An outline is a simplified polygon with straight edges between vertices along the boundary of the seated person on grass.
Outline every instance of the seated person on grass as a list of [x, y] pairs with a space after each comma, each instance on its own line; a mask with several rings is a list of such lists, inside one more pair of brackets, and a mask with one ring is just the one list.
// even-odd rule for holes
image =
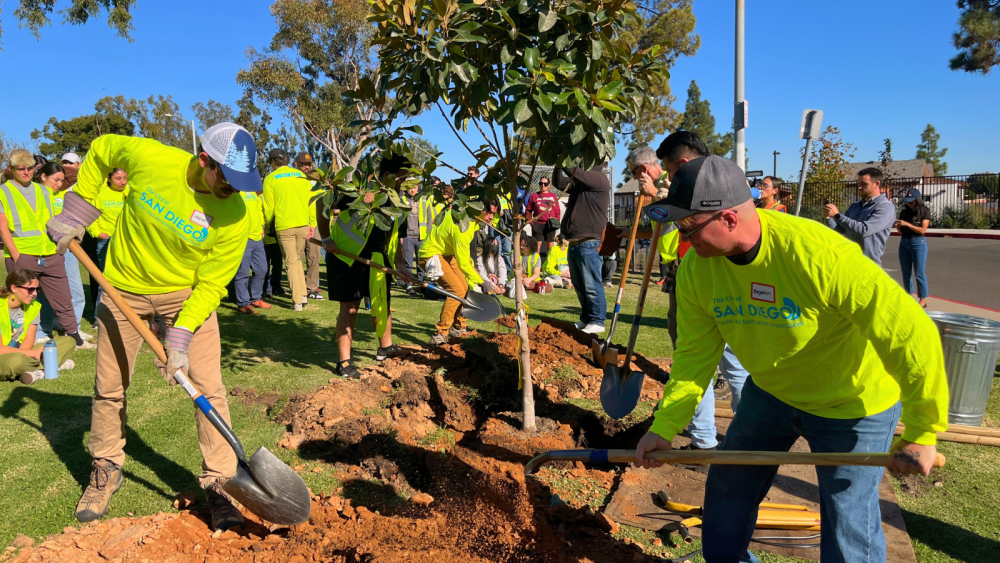
[[570, 274], [567, 256], [569, 242], [561, 234], [557, 236], [557, 244], [550, 249], [542, 268], [542, 271], [545, 276], [544, 281], [555, 287], [570, 289], [573, 287], [570, 278]]
[[[42, 362], [43, 344], [34, 345], [39, 323], [39, 315], [42, 305], [37, 301], [39, 281], [33, 272], [17, 267], [7, 275], [5, 287], [0, 288], [0, 297], [6, 301], [6, 307], [0, 306], [0, 329], [3, 339], [0, 343], [0, 380], [13, 380], [18, 377], [22, 383], [29, 385], [44, 377]], [[73, 361], [68, 359], [77, 346], [75, 340], [69, 336], [56, 336], [54, 340], [58, 350], [60, 369], [71, 369], [76, 366]]]
[[497, 237], [487, 237], [484, 242], [476, 259], [476, 266], [480, 276], [484, 279], [484, 283], [480, 284], [480, 292], [488, 292], [487, 284], [492, 284], [501, 293], [506, 292], [508, 274], [505, 261], [500, 252], [500, 244]]
[[[544, 283], [541, 268], [541, 259], [538, 248], [539, 247], [538, 240], [533, 236], [521, 234], [520, 245], [522, 272], [522, 284], [525, 290], [538, 293], [541, 292], [547, 293], [551, 291], [551, 287]], [[512, 284], [508, 292], [509, 298], [515, 298], [514, 290], [516, 286]], [[548, 287], [548, 292], [543, 288]]]

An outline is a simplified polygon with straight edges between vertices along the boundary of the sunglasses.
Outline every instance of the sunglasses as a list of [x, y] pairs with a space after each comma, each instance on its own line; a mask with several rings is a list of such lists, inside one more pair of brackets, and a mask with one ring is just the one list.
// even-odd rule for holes
[[540, 183], [540, 186], [547, 186], [551, 185], [547, 182], [544, 182]]
[[677, 229], [682, 236], [687, 239], [691, 239], [692, 236], [720, 217], [725, 210], [716, 213], [708, 219], [695, 227], [689, 230], [682, 229], [679, 223], [677, 223]]
[[38, 286], [31, 287], [27, 286], [20, 285], [16, 286], [24, 290], [29, 294], [33, 293], [37, 293], [39, 289]]

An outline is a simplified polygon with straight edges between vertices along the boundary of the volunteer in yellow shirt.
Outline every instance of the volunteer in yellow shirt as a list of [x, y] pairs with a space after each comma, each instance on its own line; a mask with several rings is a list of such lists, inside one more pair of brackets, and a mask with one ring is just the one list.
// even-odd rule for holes
[[[649, 207], [646, 214], [655, 221], [676, 222], [683, 238], [690, 240], [696, 253], [682, 260], [678, 276], [679, 336], [670, 378], [650, 429], [636, 447], [637, 464], [657, 466], [645, 453], [671, 447], [671, 439], [685, 426], [711, 379], [727, 341], [751, 375], [744, 388], [740, 405], [720, 450], [786, 451], [802, 436], [814, 452], [891, 452], [888, 468], [895, 473], [928, 474], [935, 459], [936, 432], [946, 429], [948, 394], [941, 346], [936, 326], [917, 304], [875, 264], [863, 256], [858, 246], [814, 221], [755, 209], [743, 171], [728, 159], [712, 156], [685, 163], [675, 175], [668, 198]], [[821, 501], [822, 536], [820, 557], [824, 561], [885, 561], [886, 553], [878, 501], [882, 468], [847, 466], [817, 466]], [[703, 535], [707, 561], [756, 561], [747, 551], [759, 507], [774, 479], [778, 467], [711, 465], [704, 500]], [[901, 440], [891, 444], [899, 414], [907, 427]]]
[[[256, 146], [248, 131], [232, 123], [220, 123], [205, 130], [197, 156], [149, 139], [107, 135], [94, 140], [81, 168], [74, 193], [66, 194], [63, 212], [48, 222], [49, 233], [63, 249], [101, 214], [95, 206], [107, 174], [116, 167], [128, 170], [134, 189], [129, 193], [110, 242], [105, 275], [142, 319], [163, 318], [168, 362], [161, 372], [168, 382], [181, 369], [227, 423], [231, 423], [220, 367], [221, 347], [216, 309], [240, 263], [250, 226], [245, 205], [237, 191], [260, 191], [261, 181], [256, 166]], [[105, 298], [98, 306], [99, 333], [97, 355], [97, 373], [88, 448], [95, 464], [90, 482], [77, 507], [76, 517], [83, 522], [100, 519], [107, 511], [111, 495], [121, 487], [125, 440], [125, 395], [142, 339], [113, 301]], [[213, 529], [242, 525], [243, 519], [223, 489], [223, 484], [236, 473], [236, 459], [232, 449], [199, 409], [195, 416], [203, 461], [199, 483], [208, 493]]]
[[[97, 265], [102, 272], [105, 270], [109, 243], [114, 232], [115, 227], [123, 209], [128, 190], [128, 177], [126, 171], [121, 168], [114, 168], [108, 175], [106, 183], [99, 191], [95, 205], [101, 212], [100, 218], [87, 228], [88, 233], [97, 241], [96, 247]], [[103, 290], [98, 286], [95, 299], [94, 318], [90, 320], [94, 327], [98, 325], [96, 316], [98, 311], [96, 305], [100, 301]]]
[[284, 261], [289, 283], [294, 311], [302, 311], [307, 302], [307, 290], [302, 258], [306, 243], [311, 236], [316, 223], [314, 207], [309, 203], [311, 193], [312, 183], [301, 171], [289, 166], [290, 159], [284, 149], [274, 149], [267, 155], [272, 172], [264, 179], [263, 188], [264, 215], [265, 223], [270, 223], [273, 219], [278, 241], [284, 255]]
[[[322, 251], [321, 246], [307, 242], [304, 249], [306, 266], [305, 271], [306, 298], [318, 301], [326, 300], [321, 293], [320, 282], [320, 263], [322, 259]], [[317, 169], [311, 155], [306, 152], [301, 152], [296, 155], [294, 167], [307, 175], [314, 172], [324, 179], [326, 175], [322, 169]], [[318, 200], [309, 206], [311, 220], [310, 224], [309, 239], [319, 241], [318, 233], [316, 227], [322, 216], [322, 200]], [[310, 180], [310, 199], [317, 193], [316, 188], [317, 181]]]
[[[484, 284], [484, 280], [479, 274], [471, 254], [471, 243], [481, 223], [472, 220], [464, 232], [454, 221], [451, 213], [447, 211], [440, 225], [436, 226], [420, 247], [418, 254], [418, 264], [426, 270], [427, 262], [436, 257], [443, 274], [436, 282], [445, 290], [463, 298], [468, 294], [470, 285]], [[435, 333], [430, 341], [431, 345], [444, 345], [450, 336], [460, 337], [466, 333], [466, 320], [461, 315], [462, 307], [460, 302], [449, 298], [444, 301]], [[491, 201], [485, 207], [479, 218], [488, 225], [499, 208], [499, 202]], [[498, 288], [487, 283], [487, 292], [499, 293]]]
[[233, 279], [238, 309], [241, 314], [256, 314], [256, 309], [270, 309], [271, 305], [263, 301], [263, 290], [268, 273], [267, 260], [264, 239], [264, 224], [263, 203], [256, 192], [240, 192], [246, 207], [250, 225], [247, 243], [244, 251], [242, 260], [236, 274]]
[[570, 278], [567, 254], [569, 244], [567, 239], [560, 234], [556, 238], [557, 244], [551, 248], [543, 264], [542, 272], [545, 276], [545, 281], [556, 287], [572, 289], [572, 285]]

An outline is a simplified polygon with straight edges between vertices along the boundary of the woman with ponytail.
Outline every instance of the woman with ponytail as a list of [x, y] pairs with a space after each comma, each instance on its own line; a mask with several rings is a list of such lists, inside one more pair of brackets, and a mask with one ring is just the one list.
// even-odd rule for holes
[[[16, 268], [7, 275], [5, 286], [0, 289], [0, 296], [4, 301], [6, 306], [0, 305], [0, 333], [2, 337], [0, 344], [0, 380], [12, 380], [19, 378], [22, 383], [29, 385], [45, 376], [41, 364], [43, 344], [35, 345], [35, 338], [37, 334], [41, 305], [37, 302], [39, 283], [37, 276], [33, 272], [20, 268]], [[69, 358], [76, 346], [75, 340], [68, 336], [58, 336], [55, 341], [59, 354], [60, 369], [71, 369], [76, 366]]]

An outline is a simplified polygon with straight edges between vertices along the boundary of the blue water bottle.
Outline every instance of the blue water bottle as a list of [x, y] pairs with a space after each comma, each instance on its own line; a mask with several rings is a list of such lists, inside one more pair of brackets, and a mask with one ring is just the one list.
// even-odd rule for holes
[[54, 341], [49, 340], [44, 345], [42, 357], [44, 369], [44, 379], [57, 379], [59, 375], [58, 354], [57, 346]]

